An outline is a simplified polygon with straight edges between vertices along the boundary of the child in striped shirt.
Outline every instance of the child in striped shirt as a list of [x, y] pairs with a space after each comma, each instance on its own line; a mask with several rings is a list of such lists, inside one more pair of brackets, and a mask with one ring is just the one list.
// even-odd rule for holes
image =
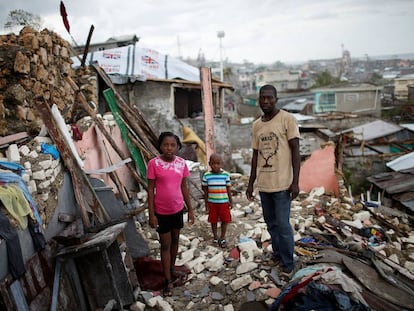
[[[205, 173], [202, 178], [202, 188], [204, 193], [205, 205], [209, 215], [208, 220], [211, 224], [212, 231], [215, 243], [224, 248], [227, 242], [225, 238], [227, 226], [231, 221], [231, 215], [230, 210], [232, 202], [231, 187], [230, 174], [222, 169], [223, 163], [221, 157], [217, 154], [212, 154], [209, 159], [209, 163], [211, 170]], [[220, 232], [220, 238], [218, 238], [218, 222], [221, 221]]]

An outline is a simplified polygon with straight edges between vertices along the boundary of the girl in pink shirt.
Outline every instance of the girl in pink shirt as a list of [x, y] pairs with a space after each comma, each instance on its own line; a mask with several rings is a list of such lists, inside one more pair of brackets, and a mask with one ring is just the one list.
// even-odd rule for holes
[[162, 132], [158, 139], [158, 148], [161, 154], [148, 162], [147, 172], [148, 184], [148, 197], [149, 223], [152, 228], [156, 228], [160, 238], [161, 248], [161, 260], [166, 280], [166, 286], [162, 293], [167, 296], [171, 296], [172, 282], [172, 277], [177, 277], [174, 267], [178, 250], [179, 237], [181, 228], [184, 226], [183, 215], [185, 201], [188, 211], [188, 223], [194, 224], [194, 216], [186, 179], [190, 174], [188, 168], [184, 159], [176, 155], [181, 146], [181, 142], [177, 136], [171, 132]]

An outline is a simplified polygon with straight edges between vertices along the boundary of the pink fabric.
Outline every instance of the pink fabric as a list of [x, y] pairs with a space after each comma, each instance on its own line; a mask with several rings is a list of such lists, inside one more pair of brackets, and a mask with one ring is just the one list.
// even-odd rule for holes
[[155, 180], [155, 197], [154, 208], [156, 213], [165, 215], [174, 214], [182, 210], [184, 206], [184, 201], [181, 189], [182, 180], [190, 175], [189, 170], [184, 159], [180, 157], [176, 156], [172, 162], [167, 162], [158, 157], [149, 160], [147, 168], [147, 178]]
[[322, 149], [314, 151], [309, 159], [308, 159], [301, 165], [299, 180], [299, 187], [301, 191], [310, 192], [314, 188], [323, 186], [326, 192], [333, 192], [337, 196], [339, 196], [339, 187], [337, 178], [335, 172], [335, 146], [328, 146]]

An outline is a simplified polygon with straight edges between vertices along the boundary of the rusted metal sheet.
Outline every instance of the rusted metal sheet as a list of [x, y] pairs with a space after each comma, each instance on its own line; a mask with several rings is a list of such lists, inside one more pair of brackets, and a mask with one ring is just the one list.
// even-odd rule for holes
[[398, 172], [390, 172], [382, 173], [372, 176], [371, 176], [366, 179], [371, 182], [378, 187], [385, 190], [388, 194], [393, 194], [411, 191], [414, 189], [414, 168], [409, 169]]
[[204, 114], [205, 128], [205, 137], [207, 161], [208, 162], [211, 155], [215, 152], [214, 143], [214, 119], [213, 104], [212, 91], [211, 76], [211, 72], [210, 68], [206, 67], [201, 67], [201, 77], [202, 97], [202, 101]]
[[409, 168], [411, 169], [402, 170], [398, 172], [387, 172], [368, 177], [367, 180], [376, 186], [392, 196], [392, 199], [399, 202], [406, 207], [413, 211], [414, 211], [414, 168]]

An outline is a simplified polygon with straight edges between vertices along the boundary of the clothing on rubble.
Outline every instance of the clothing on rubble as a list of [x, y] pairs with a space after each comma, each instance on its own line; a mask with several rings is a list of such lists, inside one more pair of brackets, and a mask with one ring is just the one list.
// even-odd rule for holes
[[31, 195], [29, 190], [26, 184], [23, 180], [22, 177], [14, 173], [6, 171], [1, 171], [0, 174], [0, 186], [5, 185], [14, 184], [18, 187], [23, 191], [24, 196], [29, 204], [35, 218], [40, 225], [44, 224], [39, 214], [36, 202]]
[[18, 187], [12, 184], [8, 185], [0, 186], [0, 199], [3, 205], [14, 219], [16, 219], [20, 226], [23, 230], [27, 228], [28, 220], [28, 216], [33, 218], [33, 214], [31, 209], [24, 195], [22, 190]]
[[[299, 272], [295, 275], [295, 280], [290, 283], [286, 284], [279, 295], [272, 304], [269, 309], [270, 311], [285, 310], [303, 311], [312, 310], [334, 311], [338, 310], [345, 311], [366, 311], [371, 310], [362, 297], [356, 291], [348, 292], [351, 288], [347, 288], [349, 284], [338, 276], [342, 272], [335, 270], [327, 269], [314, 272], [308, 271], [310, 273], [301, 277], [297, 277]], [[329, 284], [323, 282], [325, 274], [330, 274], [329, 278]]]
[[19, 238], [16, 229], [12, 227], [9, 220], [0, 210], [0, 235], [6, 242], [7, 253], [9, 270], [14, 279], [21, 277], [26, 271], [23, 260]]

